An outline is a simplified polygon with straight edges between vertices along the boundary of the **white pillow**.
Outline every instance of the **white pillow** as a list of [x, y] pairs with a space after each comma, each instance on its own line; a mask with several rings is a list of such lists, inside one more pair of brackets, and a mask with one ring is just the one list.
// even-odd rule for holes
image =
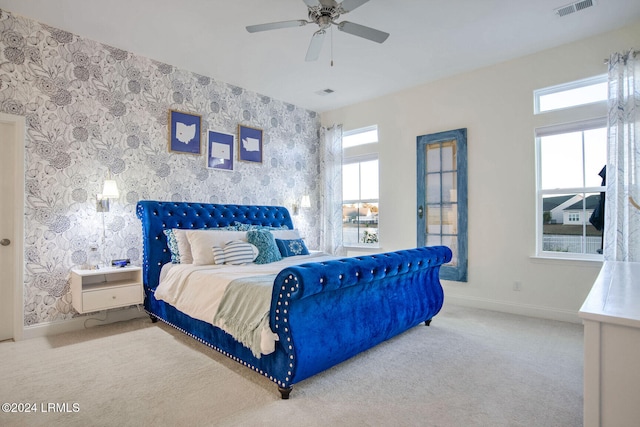
[[271, 232], [275, 239], [288, 240], [294, 240], [299, 239], [301, 238], [297, 229], [293, 229], [295, 230], [268, 230]]
[[252, 263], [256, 259], [259, 254], [259, 251], [257, 247], [250, 243], [238, 240], [234, 240], [227, 243], [222, 250], [223, 254], [221, 258], [219, 251], [221, 249], [214, 246], [214, 256], [217, 265], [221, 261], [226, 264], [235, 265], [240, 265]]
[[187, 230], [181, 229], [173, 229], [173, 232], [176, 239], [178, 245], [178, 249], [180, 256], [180, 263], [185, 264], [189, 264], [193, 263], [193, 259], [191, 249], [191, 247], [186, 234]]
[[246, 232], [242, 231], [220, 230], [186, 230], [187, 237], [191, 246], [191, 251], [193, 258], [193, 264], [198, 265], [210, 265], [215, 263], [212, 247], [216, 246], [221, 247], [227, 242], [233, 240], [246, 240]]

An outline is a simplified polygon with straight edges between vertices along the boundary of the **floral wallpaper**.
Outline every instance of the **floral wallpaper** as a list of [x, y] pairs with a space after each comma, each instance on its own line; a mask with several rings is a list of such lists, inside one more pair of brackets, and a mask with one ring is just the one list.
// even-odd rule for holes
[[[141, 227], [134, 211], [139, 199], [290, 206], [305, 193], [317, 200], [318, 150], [320, 120], [316, 113], [191, 72], [87, 39], [4, 11], [0, 11], [0, 111], [26, 117], [25, 164], [24, 325], [69, 319], [77, 314], [72, 307], [69, 286], [70, 269], [85, 264], [90, 245], [98, 244], [103, 259], [130, 258], [133, 264], [141, 264]], [[235, 134], [239, 123], [263, 129], [263, 164], [236, 161], [232, 172], [206, 168], [206, 133], [208, 129]], [[202, 156], [168, 152], [168, 113], [170, 109], [202, 115]], [[318, 213], [306, 210], [293, 219], [310, 247], [318, 247]], [[96, 195], [109, 176], [117, 182], [121, 198], [111, 201], [111, 211], [103, 214], [96, 212]]]

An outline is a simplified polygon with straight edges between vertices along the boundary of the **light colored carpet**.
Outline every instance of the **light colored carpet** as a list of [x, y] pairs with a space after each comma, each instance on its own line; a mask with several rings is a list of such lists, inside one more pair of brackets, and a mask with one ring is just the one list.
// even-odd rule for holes
[[[0, 342], [0, 402], [36, 403], [38, 413], [0, 413], [0, 425], [7, 426], [187, 426], [493, 426], [582, 426], [583, 325], [551, 321], [447, 305], [429, 327], [419, 326], [331, 369], [295, 385], [290, 400], [281, 400], [275, 384], [162, 323], [152, 324], [147, 318], [96, 327], [77, 332], [19, 342]], [[70, 412], [41, 412], [48, 403], [66, 404]]]

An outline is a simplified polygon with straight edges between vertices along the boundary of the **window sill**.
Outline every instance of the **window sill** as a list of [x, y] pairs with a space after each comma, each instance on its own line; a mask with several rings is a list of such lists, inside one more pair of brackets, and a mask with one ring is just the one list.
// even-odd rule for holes
[[570, 263], [581, 264], [588, 267], [601, 267], [604, 261], [603, 257], [595, 258], [580, 258], [565, 256], [553, 256], [539, 255], [530, 256], [531, 261], [535, 263], [547, 264], [566, 263]]

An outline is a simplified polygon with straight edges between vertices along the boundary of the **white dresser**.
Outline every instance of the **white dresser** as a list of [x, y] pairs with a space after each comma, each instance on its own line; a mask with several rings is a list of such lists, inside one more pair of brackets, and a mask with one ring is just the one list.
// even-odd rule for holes
[[579, 313], [584, 325], [584, 426], [620, 427], [640, 425], [640, 263], [605, 262], [592, 288]]

